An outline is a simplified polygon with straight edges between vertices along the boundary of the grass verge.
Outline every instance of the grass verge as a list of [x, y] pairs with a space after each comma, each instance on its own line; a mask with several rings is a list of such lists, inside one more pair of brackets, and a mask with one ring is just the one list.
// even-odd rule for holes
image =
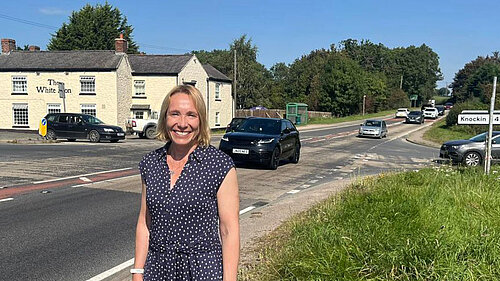
[[495, 172], [488, 176], [484, 175], [480, 169], [458, 169], [444, 166], [436, 169], [430, 168], [417, 171], [387, 174], [361, 180], [355, 183], [339, 195], [332, 197], [288, 221], [267, 237], [259, 251], [259, 262], [240, 271], [240, 280], [498, 280], [500, 275], [500, 197], [497, 166], [493, 167]]
[[464, 126], [455, 125], [450, 127], [446, 126], [446, 119], [442, 117], [442, 119], [434, 123], [429, 130], [424, 133], [423, 138], [427, 140], [442, 144], [443, 143], [450, 140], [468, 139], [477, 134], [472, 132]]
[[384, 111], [362, 115], [361, 114], [342, 117], [316, 118], [310, 118], [308, 125], [309, 124], [332, 124], [351, 121], [359, 120], [363, 120], [372, 118], [385, 116], [390, 115], [394, 115], [396, 111], [397, 110], [387, 110], [385, 111]]

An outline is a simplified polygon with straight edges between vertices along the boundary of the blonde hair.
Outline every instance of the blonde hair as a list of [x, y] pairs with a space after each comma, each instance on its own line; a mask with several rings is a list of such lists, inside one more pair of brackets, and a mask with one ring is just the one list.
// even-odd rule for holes
[[198, 114], [199, 120], [199, 125], [198, 134], [196, 137], [197, 144], [205, 147], [210, 145], [210, 129], [208, 124], [206, 108], [204, 100], [202, 95], [200, 91], [193, 86], [189, 85], [178, 85], [169, 92], [165, 97], [162, 104], [161, 108], [156, 132], [156, 136], [159, 140], [164, 141], [170, 141], [169, 133], [166, 125], [167, 113], [168, 109], [170, 105], [170, 100], [173, 95], [180, 93], [187, 94], [192, 100], [194, 104]]

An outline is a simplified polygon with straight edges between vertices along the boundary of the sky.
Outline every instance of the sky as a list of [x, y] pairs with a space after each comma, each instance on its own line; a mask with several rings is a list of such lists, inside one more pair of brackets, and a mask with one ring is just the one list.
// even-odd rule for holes
[[[258, 61], [269, 68], [280, 61], [288, 64], [316, 49], [327, 48], [346, 39], [370, 40], [375, 43], [381, 43], [390, 48], [427, 45], [438, 54], [444, 79], [438, 82], [438, 88], [452, 83], [456, 72], [473, 59], [491, 54], [500, 49], [499, 22], [496, 18], [500, 7], [500, 1], [455, 1], [423, 0], [417, 1], [349, 0], [302, 0], [208, 0], [122, 1], [108, 0], [110, 4], [120, 10], [134, 28], [133, 37], [140, 47], [140, 51], [150, 54], [178, 54], [196, 50], [228, 49], [231, 42], [245, 34], [258, 49]], [[94, 5], [106, 1], [18, 0], [14, 1], [3, 1], [0, 10], [0, 37], [15, 39], [18, 46], [36, 45], [45, 50], [51, 36], [69, 17], [72, 11], [78, 11], [87, 3]]]

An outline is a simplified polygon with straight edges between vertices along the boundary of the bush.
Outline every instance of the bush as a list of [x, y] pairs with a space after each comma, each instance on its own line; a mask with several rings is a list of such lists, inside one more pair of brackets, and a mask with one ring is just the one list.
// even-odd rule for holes
[[457, 124], [458, 119], [458, 115], [463, 111], [461, 110], [488, 110], [488, 106], [486, 104], [478, 102], [465, 102], [463, 103], [459, 103], [455, 104], [451, 110], [449, 112], [446, 118], [446, 124], [449, 128], [450, 127]]

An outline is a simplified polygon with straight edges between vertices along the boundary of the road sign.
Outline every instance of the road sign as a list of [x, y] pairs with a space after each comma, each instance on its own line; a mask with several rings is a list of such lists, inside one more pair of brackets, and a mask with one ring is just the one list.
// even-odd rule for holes
[[44, 118], [42, 118], [39, 125], [39, 134], [44, 137], [46, 136], [47, 132], [47, 120]]
[[59, 82], [58, 85], [58, 90], [60, 99], [61, 98], [65, 98], [65, 84], [63, 82]]
[[[458, 124], [463, 125], [488, 125], [489, 123], [489, 114], [479, 114], [475, 113], [477, 114], [459, 114], [458, 117]], [[496, 125], [500, 124], [500, 114], [494, 114], [493, 117], [493, 124]]]
[[418, 95], [410, 95], [410, 99], [411, 101], [416, 100], [418, 99]]

